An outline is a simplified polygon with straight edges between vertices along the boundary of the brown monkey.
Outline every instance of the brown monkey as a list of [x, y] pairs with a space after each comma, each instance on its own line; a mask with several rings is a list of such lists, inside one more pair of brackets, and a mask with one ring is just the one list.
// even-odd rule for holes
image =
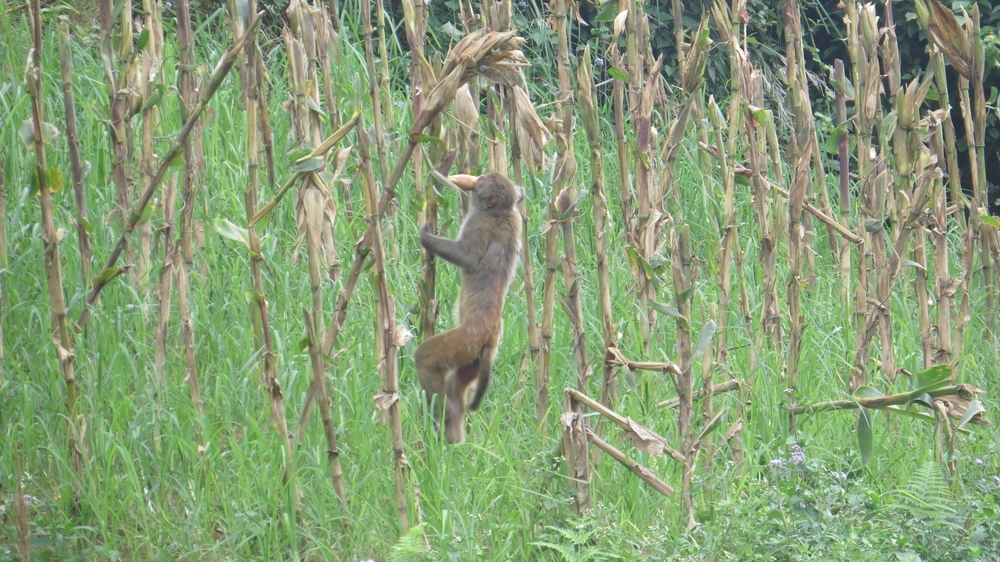
[[468, 409], [473, 410], [478, 408], [489, 384], [493, 362], [503, 326], [502, 313], [506, 294], [511, 283], [521, 247], [521, 217], [515, 206], [523, 196], [523, 191], [504, 175], [494, 172], [479, 177], [460, 175], [449, 178], [461, 188], [471, 192], [472, 210], [467, 216], [455, 241], [434, 235], [427, 224], [420, 233], [421, 243], [427, 251], [461, 268], [462, 283], [458, 303], [458, 327], [429, 338], [418, 347], [414, 355], [418, 380], [430, 400], [437, 396], [437, 417], [443, 413], [446, 438], [449, 444], [464, 441], [464, 418], [466, 388], [475, 380], [478, 384]]

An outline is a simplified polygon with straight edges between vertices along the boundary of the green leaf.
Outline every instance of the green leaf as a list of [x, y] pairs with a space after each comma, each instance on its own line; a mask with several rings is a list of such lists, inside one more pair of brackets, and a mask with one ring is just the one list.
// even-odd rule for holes
[[952, 374], [952, 369], [950, 365], [938, 365], [916, 374], [912, 378], [914, 390], [921, 390], [925, 392], [929, 392], [941, 386], [947, 385]]
[[915, 267], [925, 272], [927, 271], [926, 267], [912, 260], [904, 260], [900, 265], [900, 267]]
[[578, 275], [573, 281], [570, 286], [567, 290], [567, 295], [577, 295], [579, 291], [580, 278]]
[[978, 218], [984, 223], [994, 228], [1000, 229], [1000, 218], [994, 217], [987, 215], [982, 215]]
[[318, 103], [312, 96], [306, 96], [307, 107], [316, 113], [326, 118], [327, 114]]
[[38, 196], [40, 193], [40, 189], [38, 180], [37, 175], [37, 171], [35, 166], [30, 166], [27, 171], [28, 177], [28, 184], [31, 188], [31, 196]]
[[297, 173], [308, 172], [319, 170], [325, 166], [325, 162], [324, 158], [318, 157], [310, 157], [297, 160], [293, 167], [293, 171]]
[[111, 20], [113, 21], [118, 18], [124, 6], [124, 0], [115, 0], [114, 7]]
[[910, 403], [918, 403], [930, 409], [934, 409], [933, 399], [929, 394], [925, 392], [913, 398]]
[[727, 411], [728, 407], [723, 407], [708, 423], [698, 436], [695, 442], [698, 443], [702, 442], [705, 437], [719, 426], [721, 420]]
[[636, 393], [638, 390], [636, 379], [634, 372], [628, 370], [624, 370], [624, 379], [626, 386], [631, 393]]
[[143, 29], [138, 38], [137, 46], [138, 50], [143, 50], [148, 43], [150, 34], [148, 28]]
[[293, 163], [297, 161], [302, 159], [311, 154], [311, 150], [299, 147], [293, 150], [289, 151], [288, 155], [289, 161]]
[[[935, 422], [934, 416], [928, 414], [920, 411], [905, 409], [897, 405], [890, 405], [878, 409], [914, 418], [931, 423]], [[856, 398], [876, 398], [884, 396], [882, 392], [870, 386], [862, 386], [857, 389], [853, 395]]]
[[856, 93], [853, 84], [849, 78], [845, 76], [845, 79], [843, 85], [843, 94], [846, 100], [851, 101], [855, 99]]
[[870, 386], [861, 386], [854, 392], [853, 396], [856, 398], [876, 398], [884, 396], [882, 392]]
[[218, 217], [215, 221], [215, 229], [221, 236], [241, 243], [249, 249], [250, 248], [249, 237], [247, 229], [242, 228], [235, 225], [228, 220], [222, 217]]
[[883, 124], [881, 128], [881, 133], [884, 138], [888, 139], [892, 137], [896, 129], [898, 120], [898, 112], [892, 111], [883, 118]]
[[120, 267], [112, 267], [101, 272], [92, 279], [91, 286], [105, 285], [126, 272], [126, 268]]
[[155, 84], [153, 90], [143, 106], [144, 110], [153, 108], [161, 102], [163, 94], [165, 90], [165, 86], [162, 84]]
[[847, 137], [848, 133], [846, 126], [846, 122], [835, 128], [827, 139], [825, 145], [825, 150], [831, 154], [838, 154], [840, 145], [842, 140]]
[[897, 406], [892, 406], [885, 408], [888, 410], [892, 410], [892, 413], [896, 413], [932, 424], [936, 424], [936, 420], [933, 415], [920, 411], [901, 408]]
[[63, 177], [60, 169], [56, 164], [51, 164], [46, 172], [46, 181], [48, 189], [51, 194], [57, 194], [62, 190], [63, 184]]
[[186, 161], [182, 153], [179, 154], [171, 160], [168, 168], [175, 171], [179, 171], [184, 169], [186, 165]]
[[642, 271], [647, 279], [653, 279], [653, 269], [647, 261], [642, 257], [634, 246], [626, 246], [626, 254], [634, 268]]
[[151, 220], [153, 213], [154, 208], [152, 204], [147, 204], [143, 209], [139, 219], [136, 225], [143, 225], [147, 224]]
[[873, 448], [872, 427], [870, 413], [868, 409], [863, 406], [859, 408], [859, 414], [857, 426], [857, 433], [858, 443], [862, 459], [862, 466], [866, 466], [870, 460]]
[[250, 22], [249, 3], [247, 0], [236, 0], [235, 4], [237, 9], [237, 14], [244, 28], [248, 26]]
[[438, 146], [443, 150], [447, 148], [443, 140], [438, 137], [429, 135], [419, 134], [411, 134], [409, 139], [413, 142], [422, 143], [427, 143], [434, 144]]
[[703, 327], [700, 332], [692, 353], [692, 357], [701, 357], [706, 351], [710, 349], [712, 343], [712, 339], [717, 325], [715, 321], [710, 319]]
[[683, 316], [675, 305], [666, 305], [651, 300], [648, 305], [655, 310], [665, 315], [675, 318], [683, 323], [685, 329], [690, 329], [690, 323], [687, 318]]
[[308, 353], [310, 345], [310, 339], [307, 333], [298, 341], [296, 349], [300, 350], [301, 353]]
[[618, 2], [611, 2], [593, 21], [596, 23], [604, 23], [613, 22], [620, 12]]
[[871, 233], [877, 233], [883, 231], [884, 227], [882, 221], [874, 220], [868, 220], [864, 222], [864, 228], [866, 232]]
[[612, 77], [626, 83], [629, 81], [627, 74], [618, 68], [613, 66], [608, 66], [608, 74]]
[[985, 409], [980, 400], [976, 399], [970, 401], [967, 410], [955, 427], [960, 428], [971, 420], [974, 415], [981, 413], [985, 413]]
[[756, 124], [762, 124], [767, 122], [768, 118], [768, 110], [765, 108], [755, 106], [751, 104], [748, 106], [750, 110], [751, 114], [753, 118], [756, 122]]

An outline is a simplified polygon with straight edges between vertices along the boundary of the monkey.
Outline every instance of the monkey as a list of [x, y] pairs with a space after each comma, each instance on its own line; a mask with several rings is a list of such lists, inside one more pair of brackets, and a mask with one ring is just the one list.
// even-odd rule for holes
[[435, 236], [428, 222], [420, 232], [420, 241], [426, 251], [460, 268], [462, 281], [458, 299], [457, 327], [426, 339], [415, 351], [414, 358], [418, 379], [430, 402], [435, 403], [436, 420], [444, 419], [445, 437], [448, 443], [464, 442], [465, 391], [474, 380], [478, 384], [468, 407], [472, 412], [479, 407], [489, 385], [493, 363], [503, 327], [502, 314], [506, 295], [512, 280], [521, 248], [521, 217], [516, 205], [523, 197], [523, 190], [501, 173], [493, 172], [477, 177], [462, 174], [448, 177], [457, 186], [471, 194], [471, 210], [466, 217], [455, 240]]

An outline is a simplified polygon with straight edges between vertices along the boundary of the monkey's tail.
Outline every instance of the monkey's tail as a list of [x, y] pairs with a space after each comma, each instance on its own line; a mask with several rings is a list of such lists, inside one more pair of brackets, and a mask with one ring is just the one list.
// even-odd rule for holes
[[492, 367], [492, 359], [488, 352], [480, 359], [475, 392], [468, 406], [470, 411], [474, 411], [478, 409], [484, 397], [490, 382]]

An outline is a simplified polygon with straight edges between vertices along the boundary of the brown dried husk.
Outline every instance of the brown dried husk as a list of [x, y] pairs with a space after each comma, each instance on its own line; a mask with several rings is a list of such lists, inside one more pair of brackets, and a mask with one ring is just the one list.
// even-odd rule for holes
[[493, 82], [509, 86], [516, 85], [520, 69], [529, 65], [524, 55], [518, 48], [525, 40], [517, 36], [515, 31], [505, 32], [488, 32], [477, 30], [464, 37], [449, 53], [445, 60], [441, 73], [442, 77], [427, 95], [425, 103], [415, 118], [411, 134], [420, 134], [429, 123], [454, 100], [459, 88], [465, 84], [474, 76], [479, 75]]
[[529, 168], [533, 169], [546, 168], [545, 157], [543, 149], [548, 142], [549, 129], [543, 123], [532, 104], [528, 95], [520, 86], [514, 85], [513, 90], [517, 119], [515, 123], [515, 137], [523, 157]]

